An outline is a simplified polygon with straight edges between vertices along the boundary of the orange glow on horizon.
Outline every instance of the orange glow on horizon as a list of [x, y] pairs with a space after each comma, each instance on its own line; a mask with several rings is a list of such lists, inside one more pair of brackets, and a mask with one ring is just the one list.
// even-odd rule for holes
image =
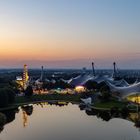
[[28, 60], [32, 59], [43, 60], [67, 60], [71, 59], [90, 58], [96, 58], [103, 59], [109, 57], [107, 56], [112, 57], [115, 55], [120, 53], [119, 50], [115, 49], [114, 49], [110, 51], [106, 51], [107, 48], [100, 47], [102, 46], [102, 44], [98, 44], [98, 46], [93, 44], [94, 47], [92, 48], [91, 46], [90, 48], [86, 46], [86, 41], [84, 44], [80, 43], [76, 43], [64, 42], [63, 43], [59, 42], [48, 42], [36, 40], [34, 41], [32, 40], [28, 41], [24, 40], [14, 41], [9, 40], [9, 41], [0, 42], [0, 46], [4, 46], [2, 47], [0, 47], [0, 59], [4, 59], [8, 60], [12, 59], [15, 60], [19, 59], [20, 60]]

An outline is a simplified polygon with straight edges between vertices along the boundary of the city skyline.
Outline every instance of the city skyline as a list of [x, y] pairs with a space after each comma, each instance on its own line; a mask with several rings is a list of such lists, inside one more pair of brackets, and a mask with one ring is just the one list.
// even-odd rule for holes
[[14, 0], [0, 0], [0, 17], [1, 21], [0, 26], [0, 68], [22, 67], [26, 63], [29, 67], [34, 68], [44, 65], [50, 68], [80, 68], [85, 67], [90, 68], [90, 64], [93, 60], [98, 68], [111, 68], [114, 61], [117, 61], [119, 68], [140, 69], [140, 20], [140, 0], [58, 0], [20, 0], [22, 1]]

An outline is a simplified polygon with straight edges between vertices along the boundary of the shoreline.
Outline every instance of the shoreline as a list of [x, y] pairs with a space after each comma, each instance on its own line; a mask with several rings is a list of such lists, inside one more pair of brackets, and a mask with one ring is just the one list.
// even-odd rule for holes
[[75, 104], [80, 104], [77, 102], [70, 101], [62, 100], [43, 100], [39, 101], [34, 101], [22, 103], [16, 104], [14, 104], [10, 106], [2, 108], [0, 108], [0, 111], [5, 111], [17, 108], [21, 106], [32, 104], [42, 103], [47, 102], [53, 102], [51, 103], [60, 102], [67, 102]]
[[[51, 103], [60, 102], [69, 102], [75, 104], [80, 104], [80, 99], [81, 95], [78, 94], [74, 95], [56, 95], [58, 94], [54, 95], [50, 94], [51, 95], [33, 95], [33, 96], [28, 98], [23, 96], [16, 97], [15, 102], [16, 103], [10, 104], [10, 105], [6, 107], [0, 108], [0, 111], [5, 111], [18, 108], [18, 107], [26, 105], [39, 103], [46, 102], [53, 102]], [[113, 105], [113, 103], [116, 103], [111, 101], [110, 102], [95, 104], [91, 104], [90, 106], [92, 109], [108, 111], [111, 110], [112, 107], [119, 107], [117, 108], [121, 109], [123, 108], [125, 104], [122, 102], [118, 102], [118, 103]], [[136, 111], [136, 108], [129, 108], [130, 111]], [[109, 104], [111, 105], [108, 105]]]
[[[73, 95], [79, 99], [74, 98], [76, 99], [74, 100], [73, 98], [72, 100], [73, 96], [69, 95], [60, 95], [59, 94], [59, 98], [60, 98], [60, 96], [62, 96], [66, 99], [57, 99], [58, 97], [55, 99], [51, 99], [52, 97], [54, 98], [53, 96], [57, 96], [58, 95], [49, 95], [51, 96], [47, 95], [35, 95], [29, 98], [27, 98], [23, 96], [20, 97], [20, 96], [15, 99], [16, 100], [15, 103], [11, 104], [10, 105], [6, 107], [0, 108], [0, 111], [4, 111], [18, 108], [18, 107], [30, 104], [33, 104], [45, 102], [53, 102], [51, 103], [60, 102], [70, 102], [75, 104], [79, 104], [80, 102], [80, 96], [78, 95], [79, 96]], [[44, 97], [48, 98], [50, 99], [44, 99]], [[68, 97], [72, 97], [69, 99], [66, 98], [68, 98]]]

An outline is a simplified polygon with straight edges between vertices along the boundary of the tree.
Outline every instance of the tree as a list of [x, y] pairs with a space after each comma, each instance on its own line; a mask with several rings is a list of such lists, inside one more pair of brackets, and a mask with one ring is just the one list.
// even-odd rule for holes
[[54, 83], [50, 82], [43, 82], [42, 88], [45, 89], [49, 90], [54, 88]]
[[15, 99], [15, 93], [11, 88], [7, 87], [3, 88], [0, 88], [0, 107], [5, 107], [9, 104], [10, 104], [14, 103]]
[[8, 95], [5, 91], [4, 89], [0, 89], [0, 107], [4, 107], [8, 106]]
[[104, 82], [100, 82], [98, 85], [98, 89], [99, 91], [102, 87], [107, 86], [106, 82], [102, 81]]
[[128, 106], [127, 108], [126, 106], [122, 108], [121, 111], [122, 118], [124, 118], [124, 119], [128, 117], [129, 113], [129, 111]]
[[65, 89], [70, 87], [71, 86], [67, 83], [61, 80], [60, 80], [56, 81], [56, 83], [54, 84], [54, 88], [58, 88]]
[[2, 113], [0, 113], [0, 133], [2, 131], [6, 122], [6, 116]]
[[102, 97], [102, 98], [104, 101], [108, 101], [111, 96], [110, 92], [110, 88], [106, 85], [107, 86], [103, 86], [100, 90]]
[[26, 90], [25, 91], [25, 96], [29, 97], [33, 95], [33, 90], [32, 86], [28, 86]]
[[33, 106], [32, 105], [30, 106], [22, 106], [22, 110], [24, 110], [25, 111], [27, 115], [31, 116], [33, 112]]
[[14, 90], [13, 90], [10, 88], [4, 88], [5, 93], [8, 95], [8, 104], [10, 104], [14, 103], [15, 99], [15, 94]]
[[21, 85], [19, 85], [16, 81], [13, 81], [9, 82], [9, 84], [13, 91], [17, 94], [21, 91], [18, 89], [22, 88]]
[[85, 83], [85, 87], [89, 90], [97, 89], [97, 87], [98, 83], [94, 81], [89, 80], [90, 81], [88, 81]]
[[100, 111], [99, 114], [100, 119], [101, 118], [105, 121], [109, 121], [111, 118], [111, 114], [110, 116], [109, 112], [105, 111]]

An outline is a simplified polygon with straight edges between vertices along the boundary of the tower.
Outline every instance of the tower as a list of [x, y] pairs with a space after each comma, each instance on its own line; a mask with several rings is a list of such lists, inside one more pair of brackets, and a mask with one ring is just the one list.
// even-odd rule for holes
[[95, 73], [94, 62], [92, 62], [92, 68], [93, 76], [95, 76]]
[[43, 81], [44, 73], [44, 67], [42, 65], [41, 70], [41, 74], [40, 79], [41, 83]]
[[113, 69], [114, 67], [113, 72], [113, 78], [117, 77], [116, 76], [116, 62], [113, 62]]
[[24, 66], [23, 73], [23, 85], [24, 91], [27, 87], [28, 81], [29, 80], [28, 71], [26, 63]]

